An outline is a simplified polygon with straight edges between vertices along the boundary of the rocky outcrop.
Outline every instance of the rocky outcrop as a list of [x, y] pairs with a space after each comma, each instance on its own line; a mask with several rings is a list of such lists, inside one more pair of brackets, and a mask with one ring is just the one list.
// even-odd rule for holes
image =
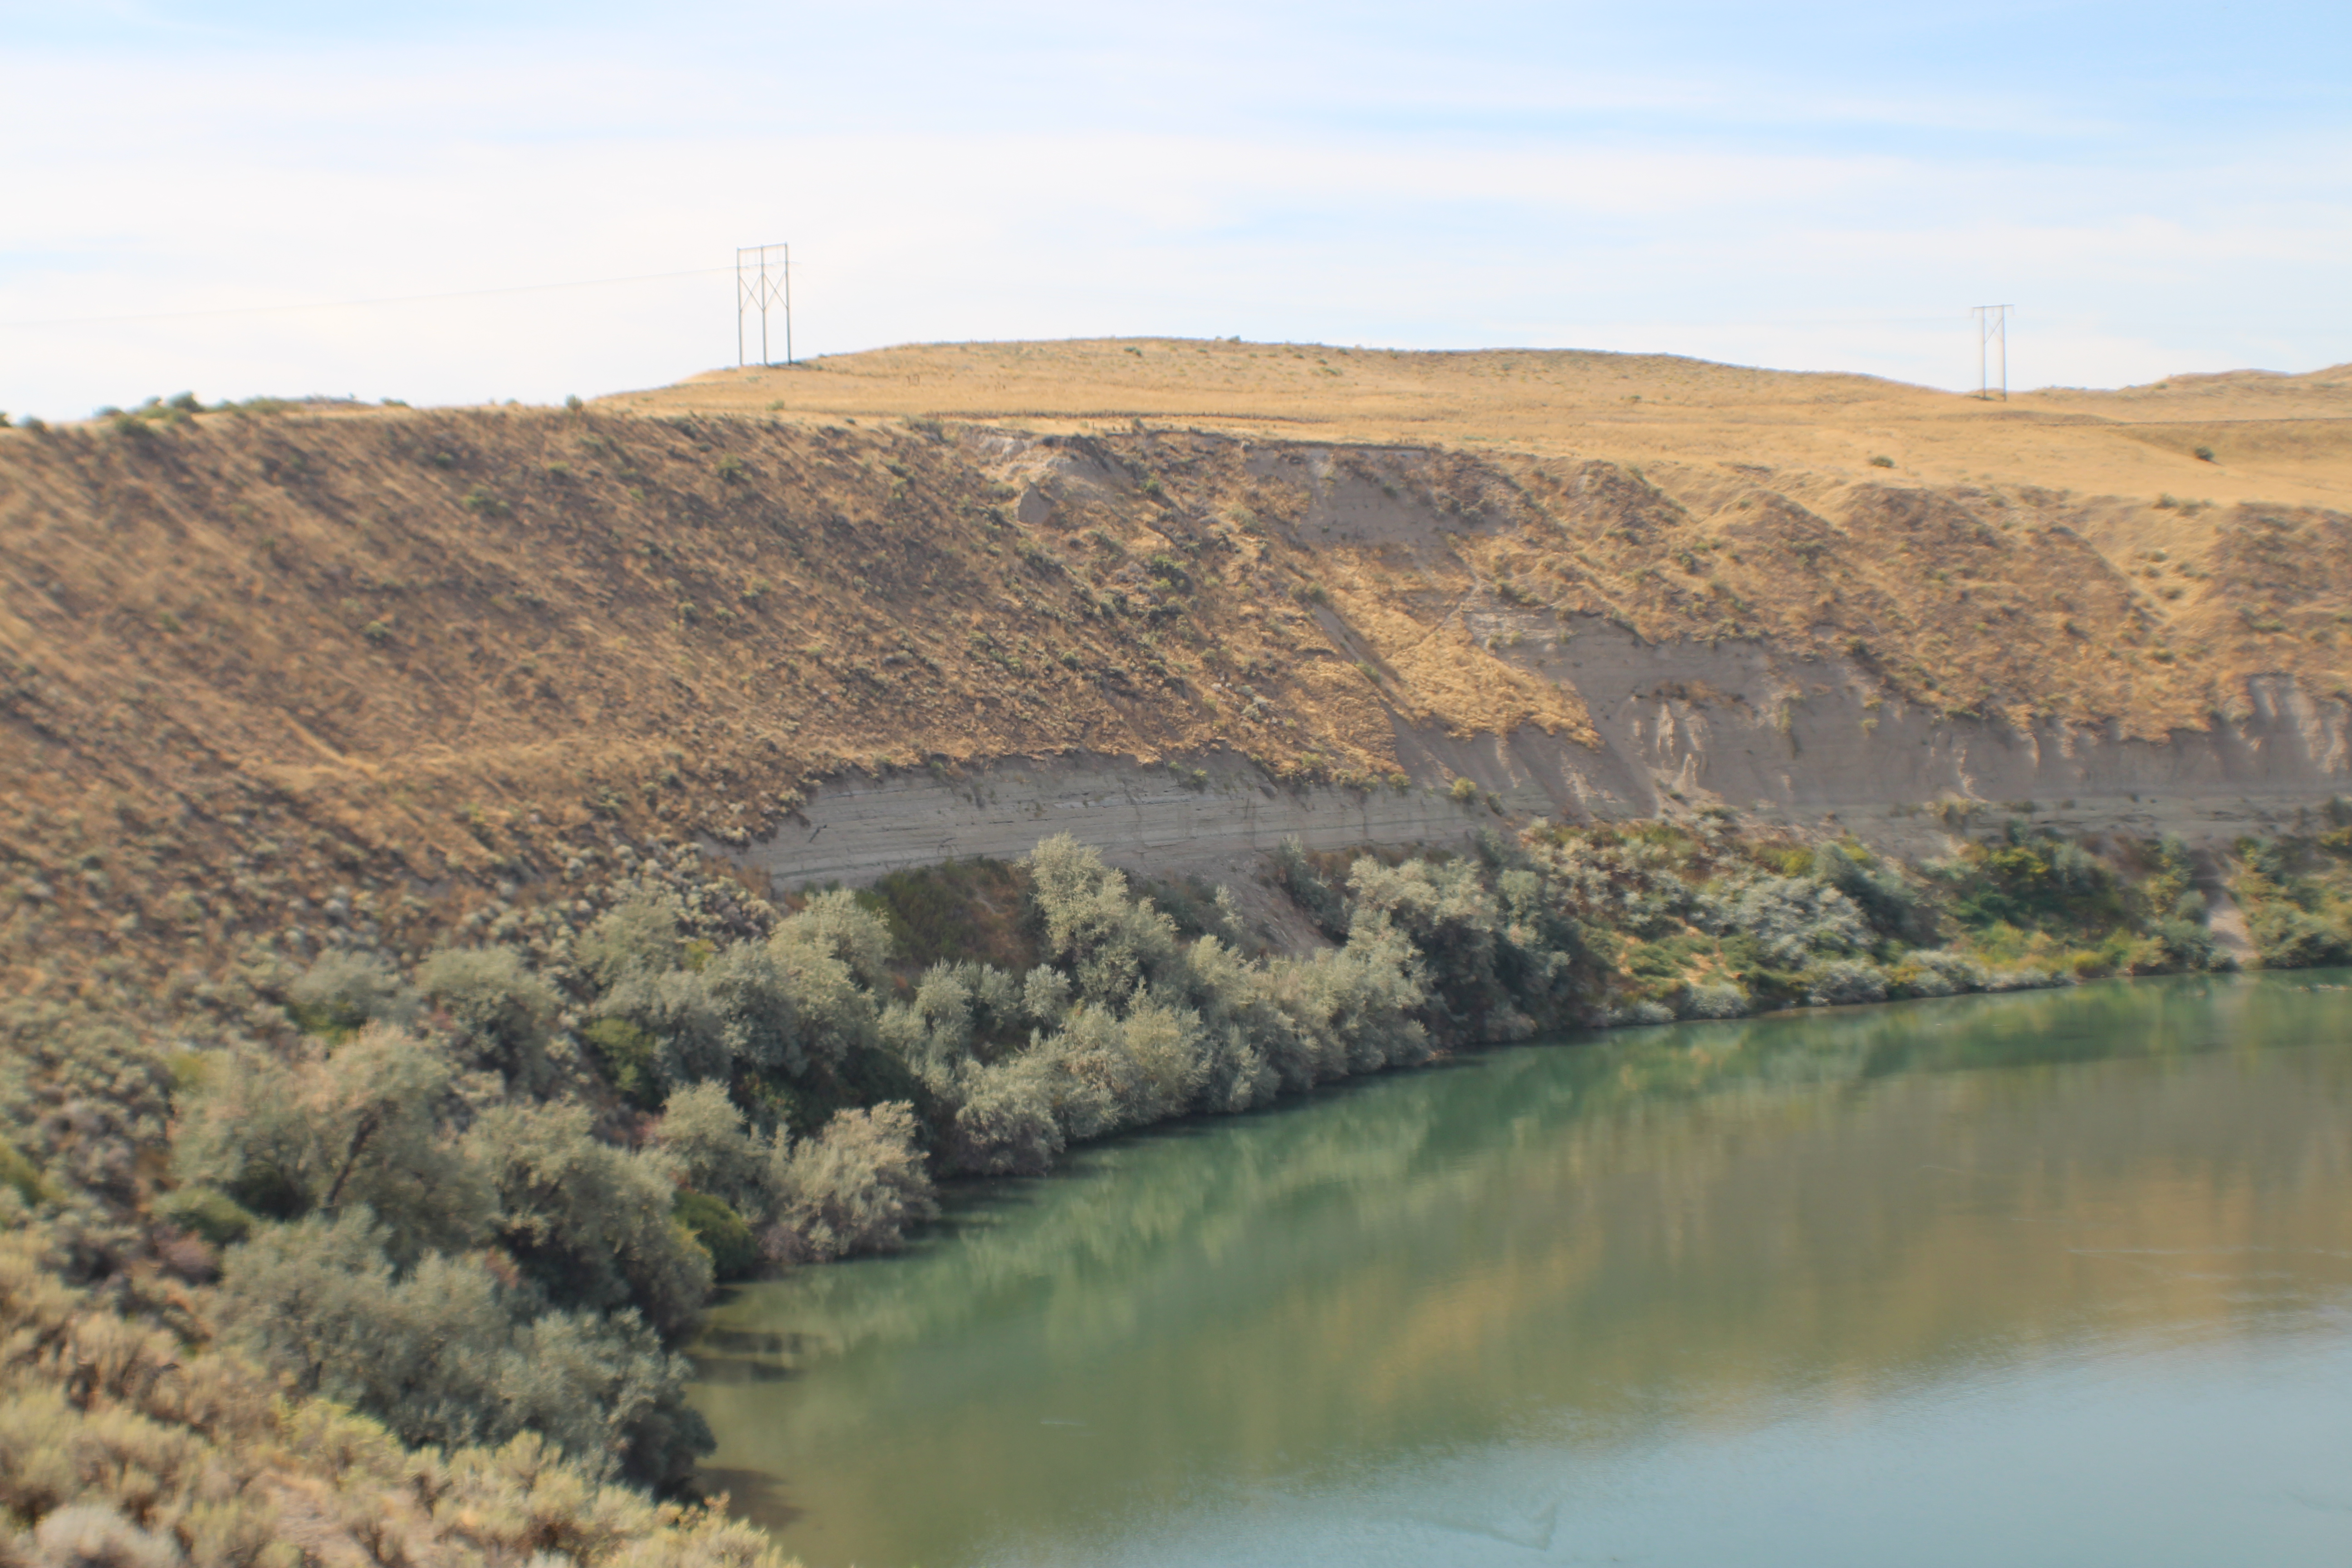
[[[2352, 784], [2347, 708], [2280, 678], [2250, 683], [2251, 712], [2158, 742], [2057, 722], [2019, 729], [1994, 720], [1937, 714], [1889, 697], [1866, 670], [1842, 661], [1790, 659], [1758, 643], [1649, 644], [1602, 620], [1576, 624], [1497, 616], [1476, 629], [1500, 657], [1584, 695], [1599, 746], [1536, 730], [1465, 737], [1398, 726], [1403, 783], [1368, 789], [1282, 784], [1240, 756], [1221, 752], [1165, 765], [1076, 753], [880, 777], [857, 773], [825, 782], [788, 826], [737, 853], [783, 886], [868, 880], [892, 869], [967, 856], [1016, 857], [1050, 834], [1066, 830], [1138, 868], [1213, 873], [1249, 865], [1289, 835], [1311, 847], [1462, 844], [1480, 827], [1540, 816], [1570, 820], [1641, 817], [1719, 805], [1767, 821], [1837, 826], [1906, 854], [1940, 853], [1960, 812], [2034, 811], [2038, 820], [2065, 830], [2178, 833], [2196, 843], [2284, 829]], [[1454, 795], [1461, 779], [1476, 786], [1469, 800]]]

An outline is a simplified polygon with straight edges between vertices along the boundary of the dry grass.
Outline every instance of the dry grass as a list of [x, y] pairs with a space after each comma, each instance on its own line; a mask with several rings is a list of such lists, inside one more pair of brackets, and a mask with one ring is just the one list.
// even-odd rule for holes
[[[1868, 459], [1893, 458], [1893, 483], [2022, 487], [2153, 500], [2158, 494], [2291, 505], [2352, 505], [2352, 366], [2296, 376], [2191, 376], [2116, 392], [2043, 391], [1990, 403], [1864, 376], [1751, 370], [1670, 356], [1507, 350], [1444, 353], [1174, 340], [1103, 340], [1040, 343], [918, 345], [813, 361], [798, 368], [711, 372], [671, 387], [606, 399], [616, 410], [769, 412], [797, 419], [913, 417], [971, 419], [1055, 431], [1114, 430], [1139, 417], [1267, 438], [1453, 447], [1628, 464], [1738, 465], [1801, 472], [1811, 484], [1842, 484], [1885, 477]], [[2215, 463], [2193, 456], [2200, 444], [2215, 451]]]
[[427, 933], [609, 836], [761, 833], [787, 819], [806, 780], [850, 767], [929, 766], [1074, 748], [1151, 758], [1228, 745], [1280, 772], [1373, 782], [1394, 771], [1399, 728], [1589, 733], [1583, 698], [1524, 671], [1506, 646], [1608, 617], [1653, 638], [1758, 637], [1799, 653], [1860, 658], [1898, 693], [1954, 710], [2055, 714], [2153, 736], [2244, 708], [2247, 674], [2287, 670], [2319, 693], [2343, 690], [2352, 584], [2338, 376], [2186, 382], [2120, 394], [2044, 394], [2000, 406], [1851, 376], [1786, 376], [1660, 358], [1502, 353], [1448, 356], [1156, 342], [905, 348], [797, 369], [716, 374], [578, 412], [289, 409], [0, 437], [0, 951], [18, 990], [65, 989], [113, 954], [126, 974], [211, 961], [250, 934], [310, 921], [339, 887], [387, 934]]

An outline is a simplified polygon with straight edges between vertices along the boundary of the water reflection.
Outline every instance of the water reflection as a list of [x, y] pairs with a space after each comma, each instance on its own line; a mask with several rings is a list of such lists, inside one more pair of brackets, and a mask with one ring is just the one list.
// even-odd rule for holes
[[[2303, 975], [2133, 984], [1656, 1030], [1576, 1047], [1520, 1048], [1334, 1093], [1316, 1105], [1179, 1129], [1088, 1153], [1069, 1175], [965, 1194], [944, 1233], [905, 1258], [818, 1270], [742, 1292], [717, 1316], [700, 1394], [740, 1504], [816, 1564], [1072, 1560], [1294, 1560], [1359, 1561], [1372, 1546], [1344, 1535], [1412, 1499], [1400, 1559], [1563, 1550], [1594, 1545], [1599, 1477], [1620, 1473], [1636, 1537], [1654, 1547], [1637, 1479], [1721, 1458], [1766, 1433], [1828, 1424], [1798, 1447], [1831, 1453], [1837, 1434], [1916, 1418], [1952, 1390], [2055, 1390], [2087, 1365], [2159, 1364], [2216, 1343], [2336, 1343], [2352, 1259], [2347, 1186], [2352, 998]], [[1747, 1521], [1747, 1560], [1771, 1560]]]

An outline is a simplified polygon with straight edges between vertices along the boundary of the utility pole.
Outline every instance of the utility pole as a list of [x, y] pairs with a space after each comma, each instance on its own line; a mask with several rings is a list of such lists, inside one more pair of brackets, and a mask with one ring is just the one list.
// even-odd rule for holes
[[1997, 353], [1999, 397], [2007, 401], [2006, 327], [2008, 314], [2013, 307], [2008, 304], [1973, 306], [1971, 312], [1979, 326], [1979, 398], [1989, 400], [1993, 396], [1992, 363]]
[[769, 333], [770, 309], [781, 304], [788, 364], [793, 363], [791, 305], [788, 244], [736, 247], [736, 270], [738, 310], [739, 368], [750, 363], [746, 338], [749, 314], [756, 309], [759, 319], [761, 351], [760, 364], [772, 365]]

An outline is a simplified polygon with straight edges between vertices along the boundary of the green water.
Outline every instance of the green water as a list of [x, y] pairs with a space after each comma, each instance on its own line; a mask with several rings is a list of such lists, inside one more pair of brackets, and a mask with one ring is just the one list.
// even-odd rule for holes
[[1517, 1048], [1084, 1152], [1056, 1177], [961, 1194], [942, 1231], [904, 1258], [813, 1269], [725, 1302], [702, 1348], [698, 1402], [720, 1437], [715, 1478], [812, 1566], [1294, 1564], [2289, 1564], [2352, 1563], [2352, 993], [2341, 973], [2138, 983], [1640, 1031], [1585, 1044]]

